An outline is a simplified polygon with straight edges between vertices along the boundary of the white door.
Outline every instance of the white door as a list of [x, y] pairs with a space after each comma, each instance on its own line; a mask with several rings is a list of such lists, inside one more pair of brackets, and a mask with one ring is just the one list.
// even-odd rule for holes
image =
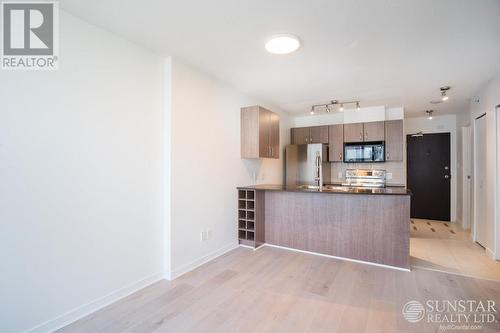
[[472, 167], [471, 144], [471, 126], [463, 126], [462, 129], [462, 171], [463, 169], [462, 178], [462, 227], [466, 229], [471, 228], [471, 224], [472, 186]]
[[475, 120], [474, 139], [474, 153], [475, 159], [474, 178], [475, 198], [474, 202], [475, 222], [475, 241], [484, 247], [486, 246], [486, 201], [487, 199], [486, 194], [486, 117], [485, 115]]

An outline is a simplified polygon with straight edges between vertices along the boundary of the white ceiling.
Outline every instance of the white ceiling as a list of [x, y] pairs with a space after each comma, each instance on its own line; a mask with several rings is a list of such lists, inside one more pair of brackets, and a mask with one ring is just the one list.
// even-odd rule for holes
[[[173, 55], [234, 86], [243, 92], [274, 104], [290, 112], [306, 114], [312, 104], [337, 99], [343, 100], [360, 99], [362, 106], [376, 105], [405, 106], [408, 114], [424, 115], [424, 109], [435, 108], [436, 114], [460, 112], [467, 108], [468, 101], [483, 82], [500, 72], [500, 0], [244, 0], [178, 0], [61, 0], [61, 7], [76, 16], [165, 55]], [[282, 56], [268, 54], [264, 48], [266, 38], [277, 33], [293, 33], [303, 40], [303, 47], [294, 54]], [[451, 85], [450, 101], [439, 105], [431, 105], [429, 101], [439, 99], [439, 86]]]

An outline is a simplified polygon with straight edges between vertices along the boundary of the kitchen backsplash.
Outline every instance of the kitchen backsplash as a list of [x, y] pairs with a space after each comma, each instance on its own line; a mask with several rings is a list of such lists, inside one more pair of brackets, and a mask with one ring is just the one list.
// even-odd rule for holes
[[392, 179], [388, 179], [387, 180], [387, 184], [406, 185], [406, 173], [405, 166], [404, 162], [386, 162], [382, 163], [331, 163], [331, 175], [333, 183], [341, 182], [345, 182], [345, 169], [377, 169], [386, 170], [388, 174], [388, 178], [392, 173]]

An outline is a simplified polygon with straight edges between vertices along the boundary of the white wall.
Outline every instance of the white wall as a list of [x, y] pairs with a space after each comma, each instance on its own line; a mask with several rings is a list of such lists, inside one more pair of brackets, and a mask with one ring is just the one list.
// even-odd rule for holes
[[346, 109], [342, 112], [333, 112], [329, 113], [319, 112], [314, 115], [305, 115], [295, 116], [291, 118], [291, 127], [302, 127], [351, 123], [379, 121], [404, 119], [404, 107], [387, 108], [384, 106], [376, 106], [374, 107], [359, 108], [361, 110], [353, 109]]
[[463, 224], [464, 221], [463, 216], [463, 212], [462, 208], [463, 204], [463, 192], [464, 184], [463, 186], [464, 170], [463, 147], [462, 141], [463, 137], [462, 133], [463, 131], [462, 127], [465, 126], [470, 125], [470, 110], [465, 112], [461, 112], [456, 114], [457, 131], [456, 129], [457, 137], [456, 141], [457, 145], [457, 208], [457, 220]]
[[457, 180], [458, 176], [457, 171], [457, 126], [456, 115], [445, 115], [441, 116], [434, 116], [431, 121], [427, 117], [409, 118], [405, 119], [405, 131], [406, 135], [420, 132], [427, 133], [450, 133], [451, 157], [451, 213], [450, 217], [452, 221], [457, 221]]
[[150, 283], [160, 278], [162, 270], [161, 172], [162, 136], [162, 59], [116, 36], [89, 25], [62, 11], [60, 17], [61, 46], [59, 70], [50, 72], [0, 72], [0, 256], [2, 270], [0, 280], [0, 332], [20, 332], [39, 326], [37, 331], [48, 331]]
[[[260, 103], [250, 98], [174, 58], [171, 65], [172, 75], [171, 82], [172, 90], [171, 119], [172, 126], [171, 147], [171, 214], [170, 218], [171, 246], [171, 265], [169, 275], [173, 278], [222, 253], [237, 246], [237, 186], [259, 183], [281, 183], [283, 176], [283, 161], [266, 159], [258, 160], [241, 160], [240, 155], [240, 107], [258, 104], [280, 113], [281, 145], [288, 143], [289, 128], [286, 115], [271, 106]], [[211, 230], [211, 239], [202, 242], [200, 234], [205, 230]]]
[[[496, 138], [497, 140], [496, 125], [495, 106], [500, 104], [500, 75], [497, 75], [495, 78], [484, 84], [480, 90], [472, 100], [471, 105], [471, 123], [473, 124], [476, 118], [486, 113], [486, 119], [487, 129], [486, 127], [487, 145], [486, 149], [487, 153], [486, 167], [487, 171], [486, 177], [487, 205], [487, 230], [488, 238], [486, 246], [488, 254], [496, 259], [500, 259], [500, 233], [498, 211], [494, 208], [500, 204], [497, 200], [498, 196], [496, 192], [498, 186], [496, 173], [498, 167]], [[498, 228], [495, 231], [495, 222]]]

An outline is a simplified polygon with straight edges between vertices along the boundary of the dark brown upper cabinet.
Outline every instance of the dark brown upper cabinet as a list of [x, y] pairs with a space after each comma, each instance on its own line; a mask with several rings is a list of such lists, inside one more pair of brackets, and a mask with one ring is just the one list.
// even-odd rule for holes
[[279, 115], [260, 106], [241, 107], [241, 158], [279, 158]]
[[291, 144], [299, 144], [322, 143], [328, 143], [328, 126], [316, 126], [312, 127], [291, 128]]
[[329, 142], [329, 127], [327, 126], [317, 126], [313, 127], [310, 127], [310, 143], [325, 143], [325, 144]]
[[385, 122], [383, 121], [376, 121], [378, 122], [373, 122], [363, 123], [364, 131], [364, 141], [368, 142], [375, 141], [384, 141], [385, 139]]
[[291, 144], [308, 144], [310, 139], [310, 132], [308, 127], [304, 127], [300, 128], [292, 128], [291, 131]]
[[342, 162], [343, 160], [344, 133], [344, 128], [343, 124], [338, 124], [336, 125], [332, 125], [328, 126], [329, 128], [329, 162]]
[[348, 124], [344, 124], [344, 142], [361, 142], [380, 141], [384, 141], [385, 137], [385, 121], [376, 121], [378, 122], [356, 123]]
[[403, 120], [393, 120], [385, 122], [385, 143], [386, 157], [386, 161], [403, 161], [403, 142], [404, 138], [403, 129]]
[[364, 130], [363, 123], [352, 123], [350, 124], [344, 124], [344, 142], [363, 142], [364, 140]]

